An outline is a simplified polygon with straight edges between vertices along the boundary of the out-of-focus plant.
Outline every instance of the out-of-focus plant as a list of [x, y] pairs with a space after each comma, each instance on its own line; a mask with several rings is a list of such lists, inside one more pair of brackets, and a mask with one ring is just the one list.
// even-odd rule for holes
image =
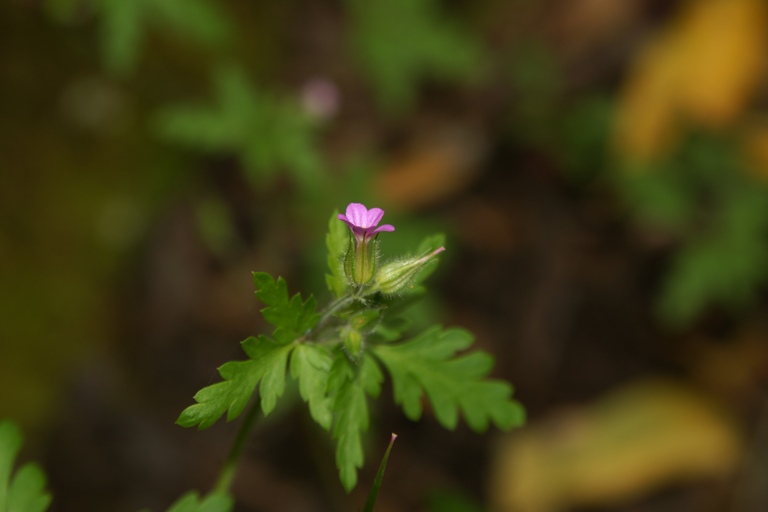
[[652, 168], [628, 170], [616, 179], [620, 189], [641, 223], [661, 230], [676, 239], [671, 265], [660, 292], [659, 310], [663, 317], [677, 325], [688, 323], [710, 306], [738, 309], [747, 306], [765, 283], [768, 272], [764, 263], [768, 257], [768, 194], [763, 183], [748, 171], [739, 154], [728, 141], [706, 136], [693, 136], [665, 161], [657, 161]]
[[155, 116], [155, 127], [158, 135], [169, 141], [212, 154], [233, 154], [239, 156], [245, 169], [255, 183], [272, 176], [279, 172], [289, 173], [299, 185], [310, 191], [318, 184], [323, 167], [322, 159], [316, 145], [317, 121], [295, 100], [257, 89], [249, 82], [243, 70], [235, 67], [226, 67], [218, 70], [214, 76], [214, 89], [215, 101], [213, 105], [193, 104], [163, 107]]
[[80, 0], [47, 0], [46, 4], [50, 12], [59, 18], [66, 18], [81, 10], [90, 10], [99, 18], [103, 63], [109, 71], [118, 75], [124, 76], [134, 71], [141, 55], [141, 49], [148, 32], [153, 31], [158, 33], [169, 32], [178, 37], [209, 47], [221, 47], [229, 41], [234, 30], [228, 18], [215, 2], [207, 0], [95, 0], [91, 3]]
[[351, 17], [351, 45], [357, 55], [359, 66], [368, 77], [381, 105], [391, 112], [402, 112], [412, 107], [416, 98], [418, 87], [423, 79], [434, 79], [467, 83], [477, 79], [487, 61], [487, 56], [476, 36], [464, 28], [455, 20], [440, 12], [438, 1], [430, 0], [346, 0]]
[[515, 140], [539, 151], [581, 182], [597, 179], [616, 190], [640, 228], [660, 232], [669, 249], [669, 265], [660, 283], [657, 305], [658, 315], [671, 325], [684, 326], [713, 306], [734, 310], [747, 306], [767, 279], [763, 263], [768, 255], [768, 188], [756, 172], [764, 162], [752, 155], [762, 147], [749, 119], [749, 106], [763, 77], [763, 50], [768, 39], [768, 9], [764, 2], [752, 0], [710, 0], [685, 4], [677, 17], [654, 37], [633, 63], [617, 100], [571, 93], [553, 52], [531, 43], [514, 55], [511, 77], [514, 96], [511, 127]]
[[744, 307], [766, 280], [765, 262], [768, 251], [768, 189], [750, 170], [749, 158], [740, 139], [746, 111], [763, 75], [763, 50], [768, 39], [768, 9], [764, 2], [752, 0], [709, 0], [686, 4], [676, 21], [652, 41], [631, 69], [617, 108], [615, 142], [618, 158], [616, 183], [641, 223], [662, 229], [677, 240], [672, 263], [662, 288], [659, 306], [661, 314], [671, 322], [680, 325], [691, 321], [709, 306]]

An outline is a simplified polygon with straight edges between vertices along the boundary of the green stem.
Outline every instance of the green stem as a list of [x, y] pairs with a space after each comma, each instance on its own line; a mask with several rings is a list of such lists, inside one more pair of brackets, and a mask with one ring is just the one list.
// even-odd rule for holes
[[254, 424], [260, 411], [260, 400], [254, 400], [244, 418], [237, 433], [236, 437], [225, 462], [219, 474], [219, 476], [214, 488], [214, 492], [228, 494], [237, 468], [238, 463], [251, 433]]
[[345, 294], [328, 305], [318, 322], [313, 329], [313, 331], [318, 331], [326, 324], [333, 315], [356, 299], [355, 295]]

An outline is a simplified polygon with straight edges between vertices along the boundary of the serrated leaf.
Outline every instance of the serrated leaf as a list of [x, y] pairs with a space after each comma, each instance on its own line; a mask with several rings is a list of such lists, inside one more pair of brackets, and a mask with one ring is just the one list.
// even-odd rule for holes
[[303, 400], [308, 403], [311, 417], [326, 430], [330, 428], [332, 420], [331, 400], [326, 394], [329, 373], [333, 362], [330, 352], [326, 347], [318, 345], [299, 344], [291, 355], [290, 368], [292, 377], [299, 382], [299, 391]]
[[262, 336], [258, 338], [250, 337], [241, 344], [251, 359], [244, 361], [235, 361], [226, 363], [219, 368], [219, 373], [224, 380], [200, 390], [194, 397], [197, 403], [186, 408], [176, 421], [180, 426], [189, 427], [197, 425], [200, 430], [210, 427], [223, 415], [227, 412], [227, 421], [231, 421], [241, 414], [260, 382], [261, 408], [266, 417], [273, 409], [277, 400], [283, 393], [285, 384], [285, 374], [289, 355], [295, 346], [277, 344]]
[[337, 442], [336, 460], [341, 482], [348, 492], [354, 488], [357, 482], [357, 471], [364, 463], [364, 456], [361, 435], [369, 426], [369, 415], [366, 395], [376, 398], [380, 393], [383, 376], [376, 362], [368, 355], [363, 356], [358, 367], [353, 366], [343, 354], [339, 353], [332, 367], [328, 385], [330, 393], [334, 394], [334, 409], [337, 414], [331, 433]]
[[23, 438], [19, 429], [12, 423], [4, 420], [0, 425], [0, 511], [19, 512], [43, 512], [48, 509], [52, 497], [45, 489], [46, 478], [43, 472], [36, 464], [30, 463], [24, 465], [13, 475], [13, 468], [14, 460], [21, 447]]
[[303, 335], [317, 323], [319, 316], [316, 312], [316, 300], [312, 297], [303, 302], [298, 293], [289, 299], [286, 281], [280, 276], [276, 282], [267, 272], [253, 272], [254, 283], [257, 289], [256, 296], [268, 306], [261, 311], [265, 319], [271, 324], [277, 328], [274, 335], [275, 339], [281, 343], [288, 343]]
[[373, 350], [391, 374], [393, 384], [395, 401], [402, 406], [406, 415], [413, 420], [419, 419], [422, 413], [422, 397], [425, 393], [430, 401], [436, 417], [441, 424], [449, 429], [455, 429], [460, 411], [470, 427], [477, 432], [485, 430], [490, 422], [504, 429], [519, 425], [524, 421], [524, 412], [521, 406], [511, 398], [512, 387], [506, 382], [485, 379], [494, 364], [491, 356], [483, 352], [476, 352], [466, 355], [456, 356], [457, 352], [464, 350], [472, 344], [473, 338], [468, 332], [460, 329], [443, 330], [435, 327], [404, 343], [393, 345], [376, 345]]
[[348, 247], [349, 241], [349, 230], [345, 223], [338, 219], [338, 211], [334, 211], [329, 221], [328, 230], [326, 237], [326, 244], [328, 252], [328, 257], [327, 261], [329, 271], [326, 275], [326, 283], [330, 291], [337, 297], [341, 297], [348, 289], [348, 283], [343, 270], [343, 259]]
[[215, 492], [208, 495], [201, 501], [199, 494], [193, 491], [184, 495], [171, 505], [167, 512], [229, 512], [233, 509], [234, 503], [232, 498], [228, 495], [223, 493]]

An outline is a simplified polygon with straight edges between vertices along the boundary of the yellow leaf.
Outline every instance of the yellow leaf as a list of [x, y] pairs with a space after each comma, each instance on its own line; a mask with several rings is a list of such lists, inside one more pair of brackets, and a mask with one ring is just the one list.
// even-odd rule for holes
[[732, 122], [743, 110], [762, 77], [765, 58], [766, 30], [766, 3], [762, 0], [701, 0], [692, 3], [679, 28], [679, 41], [677, 50], [683, 59], [680, 78], [679, 101], [683, 110], [692, 119], [706, 125], [718, 127]]
[[581, 506], [606, 506], [630, 499], [672, 483], [709, 479], [722, 479], [732, 473], [742, 455], [742, 438], [728, 416], [708, 399], [695, 391], [674, 383], [654, 380], [633, 384], [584, 409], [560, 413], [548, 421], [531, 425], [520, 433], [507, 436], [498, 447], [490, 498], [495, 512], [551, 512]]
[[763, 76], [763, 68], [768, 31], [768, 9], [764, 0], [698, 0], [688, 3], [676, 21], [669, 26], [642, 52], [630, 70], [621, 98], [616, 136], [617, 148], [626, 155], [645, 159], [659, 155], [672, 146], [682, 125], [690, 122], [712, 128], [722, 128], [730, 125], [742, 114]]

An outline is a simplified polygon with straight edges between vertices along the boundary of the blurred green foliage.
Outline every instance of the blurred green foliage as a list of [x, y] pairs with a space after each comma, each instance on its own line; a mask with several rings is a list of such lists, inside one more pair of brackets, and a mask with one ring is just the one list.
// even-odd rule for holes
[[273, 176], [278, 172], [287, 172], [308, 192], [316, 187], [323, 171], [322, 159], [317, 147], [316, 123], [296, 102], [253, 87], [242, 69], [235, 67], [222, 67], [214, 75], [215, 105], [200, 104], [163, 107], [156, 115], [155, 128], [159, 136], [169, 141], [185, 145], [209, 154], [232, 154], [239, 155], [246, 170], [255, 183]]
[[702, 133], [692, 135], [670, 156], [653, 164], [625, 170], [616, 182], [639, 222], [661, 230], [674, 237], [676, 246], [668, 273], [663, 283], [658, 304], [661, 316], [673, 325], [685, 326], [708, 308], [715, 306], [738, 312], [749, 305], [766, 281], [768, 274], [765, 263], [768, 257], [768, 195], [763, 184], [747, 168], [732, 141], [721, 136]]
[[611, 154], [610, 143], [616, 106], [613, 99], [592, 94], [573, 95], [567, 89], [553, 54], [539, 44], [533, 43], [514, 55], [511, 61], [512, 89], [517, 98], [511, 112], [510, 134], [517, 143], [523, 143], [542, 152], [583, 186], [607, 185], [620, 197], [638, 228], [658, 233], [671, 244], [668, 267], [660, 284], [656, 306], [659, 317], [670, 326], [682, 327], [690, 324], [710, 308], [717, 307], [733, 312], [743, 311], [756, 296], [768, 276], [765, 263], [768, 253], [768, 195], [765, 185], [747, 167], [736, 140], [726, 134], [693, 132], [668, 155], [640, 163]]
[[477, 35], [441, 11], [440, 4], [435, 0], [346, 0], [351, 22], [350, 32], [352, 50], [357, 54], [359, 67], [367, 76], [380, 104], [389, 113], [403, 113], [414, 106], [420, 84], [426, 78], [467, 83], [478, 79], [488, 61], [487, 55]]
[[[111, 72], [120, 76], [125, 76], [135, 71], [141, 55], [142, 46], [150, 30], [159, 33], [169, 32], [180, 39], [210, 47], [221, 47], [228, 43], [233, 32], [233, 27], [225, 13], [216, 2], [205, 0], [94, 0], [88, 6], [100, 20], [102, 54], [105, 67]], [[77, 11], [85, 8], [85, 3], [78, 0], [47, 0], [46, 5], [51, 14], [62, 20], [73, 17]]]

